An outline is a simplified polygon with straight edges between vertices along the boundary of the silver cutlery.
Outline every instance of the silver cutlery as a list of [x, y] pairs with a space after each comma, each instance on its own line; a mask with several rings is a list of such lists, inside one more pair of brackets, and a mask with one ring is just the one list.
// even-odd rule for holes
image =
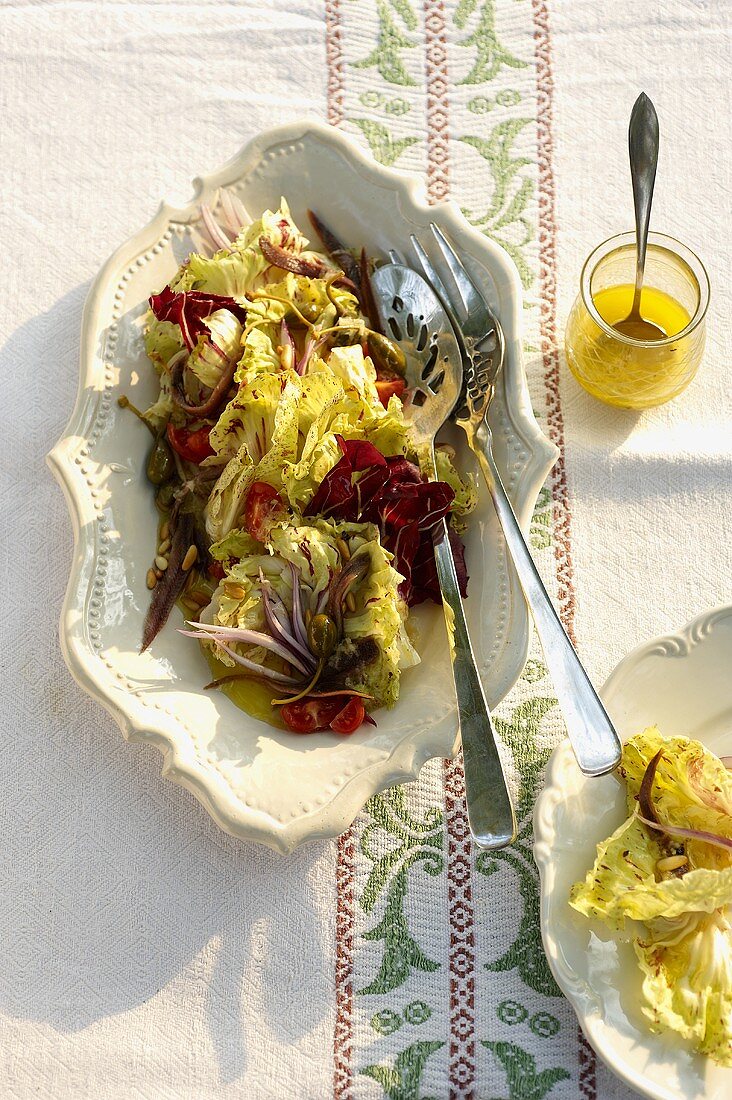
[[[383, 331], [400, 346], [406, 357], [406, 379], [411, 391], [406, 411], [423, 474], [431, 480], [437, 480], [434, 446], [435, 434], [449, 418], [460, 396], [463, 378], [461, 354], [453, 328], [436, 294], [420, 275], [397, 261], [394, 253], [391, 262], [377, 269], [372, 278], [372, 288]], [[472, 649], [445, 519], [435, 528], [434, 547], [450, 651], [463, 751], [467, 810], [472, 834], [480, 848], [497, 849], [512, 843], [516, 830], [514, 811], [497, 747], [497, 739]]]
[[506, 539], [507, 546], [534, 620], [574, 752], [581, 770], [588, 775], [601, 775], [616, 768], [621, 756], [620, 741], [612, 723], [564, 629], [541, 579], [525, 540], [494, 459], [491, 430], [487, 417], [504, 360], [505, 344], [500, 324], [446, 237], [435, 223], [431, 223], [433, 238], [450, 273], [453, 289], [449, 290], [419, 240], [413, 234], [411, 241], [423, 273], [439, 297], [453, 325], [461, 352], [465, 384], [463, 399], [456, 405], [454, 418], [465, 432], [471, 449], [476, 453]]

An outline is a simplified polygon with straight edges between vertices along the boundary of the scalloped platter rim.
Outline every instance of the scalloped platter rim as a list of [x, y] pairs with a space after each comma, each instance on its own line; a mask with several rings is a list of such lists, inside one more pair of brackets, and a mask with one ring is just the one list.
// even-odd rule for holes
[[[723, 1100], [732, 1095], [732, 1071], [694, 1052], [690, 1044], [672, 1033], [654, 1034], [647, 1028], [638, 1006], [641, 977], [629, 938], [622, 942], [598, 924], [590, 924], [567, 904], [570, 884], [583, 877], [595, 858], [595, 845], [609, 835], [625, 817], [623, 788], [612, 774], [591, 780], [581, 775], [566, 740], [555, 749], [547, 768], [545, 784], [534, 810], [534, 854], [540, 872], [542, 940], [553, 976], [573, 1007], [588, 1041], [611, 1070], [631, 1087], [652, 1100]], [[663, 733], [696, 737], [718, 754], [732, 752], [732, 606], [721, 606], [701, 614], [676, 634], [659, 637], [635, 649], [618, 664], [602, 689], [602, 698], [623, 740], [656, 723]]]
[[[522, 364], [520, 336], [521, 288], [517, 270], [505, 251], [470, 226], [452, 201], [429, 207], [419, 178], [380, 166], [345, 135], [309, 119], [261, 133], [219, 170], [195, 179], [192, 201], [178, 208], [163, 202], [153, 221], [117, 250], [94, 281], [85, 306], [82, 325], [80, 380], [76, 406], [64, 436], [48, 455], [49, 466], [64, 491], [75, 532], [74, 557], [60, 624], [61, 645], [67, 665], [79, 685], [111, 712], [126, 739], [154, 743], [164, 755], [163, 774], [192, 791], [224, 830], [286, 853], [305, 840], [343, 833], [370, 795], [395, 783], [415, 778], [428, 758], [453, 754], [457, 748], [457, 725], [439, 611], [418, 609], [414, 620], [424, 664], [405, 678], [401, 702], [390, 712], [382, 712], [377, 730], [360, 731], [349, 739], [320, 734], [296, 739], [242, 713], [222, 694], [200, 692], [207, 670], [201, 654], [177, 635], [172, 621], [144, 656], [136, 653], [147, 599], [145, 575], [154, 550], [154, 505], [142, 477], [145, 447], [133, 418], [121, 416], [114, 398], [124, 391], [143, 404], [152, 399], [153, 383], [140, 338], [145, 299], [167, 281], [193, 245], [200, 201], [212, 201], [219, 187], [232, 188], [252, 215], [286, 194], [296, 218], [303, 219], [307, 205], [327, 211], [327, 219], [346, 242], [383, 254], [393, 245], [408, 254], [409, 232], [424, 231], [432, 218], [451, 235], [502, 319], [507, 337], [507, 360], [491, 418], [497, 453], [522, 524], [526, 529], [541, 487], [558, 454], [533, 417]], [[514, 684], [526, 660], [530, 635], [527, 608], [507, 559], [496, 519], [483, 494], [468, 539], [469, 561], [480, 559], [467, 605], [489, 702], [494, 706]]]

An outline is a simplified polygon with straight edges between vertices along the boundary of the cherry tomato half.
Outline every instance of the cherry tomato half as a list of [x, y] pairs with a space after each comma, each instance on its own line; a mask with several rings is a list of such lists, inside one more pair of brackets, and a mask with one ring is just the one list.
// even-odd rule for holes
[[330, 722], [330, 728], [335, 732], [342, 734], [350, 734], [360, 727], [364, 720], [365, 714], [365, 708], [362, 700], [356, 696], [351, 696], [346, 704]]
[[295, 703], [287, 704], [281, 708], [281, 716], [292, 731], [299, 733], [309, 733], [329, 728], [331, 722], [340, 712], [343, 708], [343, 695], [325, 698], [307, 697]]
[[406, 383], [404, 379], [400, 377], [390, 379], [377, 379], [376, 384], [376, 388], [383, 407], [387, 407], [390, 397], [395, 394], [401, 399], [406, 387]]
[[265, 541], [271, 527], [281, 516], [284, 510], [284, 505], [276, 489], [267, 483], [261, 482], [254, 482], [248, 492], [245, 506], [244, 525], [247, 531], [251, 536], [259, 541]]
[[170, 444], [180, 457], [187, 461], [198, 464], [215, 452], [210, 443], [209, 436], [211, 428], [207, 426], [202, 427], [194, 431], [190, 431], [185, 428], [177, 428], [169, 422], [167, 429], [167, 437]]
[[343, 703], [344, 695], [320, 698], [311, 696], [282, 707], [281, 714], [285, 722], [296, 733], [309, 733], [330, 728], [335, 732], [342, 734], [350, 734], [360, 727], [365, 717], [365, 708], [362, 700], [356, 696], [345, 697], [347, 703]]

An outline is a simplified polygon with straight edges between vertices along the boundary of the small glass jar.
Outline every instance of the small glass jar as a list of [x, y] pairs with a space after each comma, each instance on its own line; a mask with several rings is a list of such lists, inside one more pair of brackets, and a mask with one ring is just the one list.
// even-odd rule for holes
[[612, 406], [640, 409], [655, 406], [671, 400], [686, 388], [699, 368], [705, 341], [705, 316], [709, 300], [709, 280], [704, 266], [692, 251], [671, 237], [655, 233], [649, 234], [641, 308], [642, 317], [659, 325], [670, 335], [660, 340], [641, 341], [620, 333], [613, 325], [630, 312], [635, 277], [636, 255], [635, 233], [626, 233], [609, 239], [595, 249], [582, 268], [580, 291], [568, 319], [565, 338], [567, 362], [574, 376], [589, 393]]

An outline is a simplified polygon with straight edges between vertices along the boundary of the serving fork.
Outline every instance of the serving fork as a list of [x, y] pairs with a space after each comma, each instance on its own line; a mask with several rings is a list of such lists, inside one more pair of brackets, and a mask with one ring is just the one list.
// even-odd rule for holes
[[465, 432], [470, 446], [477, 456], [506, 539], [506, 544], [535, 623], [575, 756], [582, 771], [591, 776], [604, 774], [617, 766], [621, 755], [620, 740], [608, 715], [575, 651], [544, 586], [523, 535], [494, 458], [491, 428], [487, 418], [505, 356], [505, 341], [501, 325], [445, 235], [434, 222], [430, 226], [434, 241], [450, 274], [454, 290], [450, 291], [418, 238], [412, 234], [411, 242], [422, 271], [440, 299], [452, 324], [460, 350], [464, 376], [463, 395], [455, 406], [453, 418]]
[[[423, 474], [430, 480], [438, 480], [434, 448], [435, 435], [448, 419], [461, 395], [463, 374], [460, 350], [452, 325], [437, 295], [418, 273], [398, 262], [398, 257], [392, 253], [391, 262], [376, 269], [370, 281], [382, 329], [404, 350], [410, 398], [405, 411]], [[463, 752], [468, 817], [473, 835], [479, 847], [490, 849], [503, 848], [514, 839], [516, 828], [514, 813], [497, 746], [496, 735], [472, 649], [445, 519], [439, 520], [433, 537], [436, 566], [442, 597], [451, 658]]]

